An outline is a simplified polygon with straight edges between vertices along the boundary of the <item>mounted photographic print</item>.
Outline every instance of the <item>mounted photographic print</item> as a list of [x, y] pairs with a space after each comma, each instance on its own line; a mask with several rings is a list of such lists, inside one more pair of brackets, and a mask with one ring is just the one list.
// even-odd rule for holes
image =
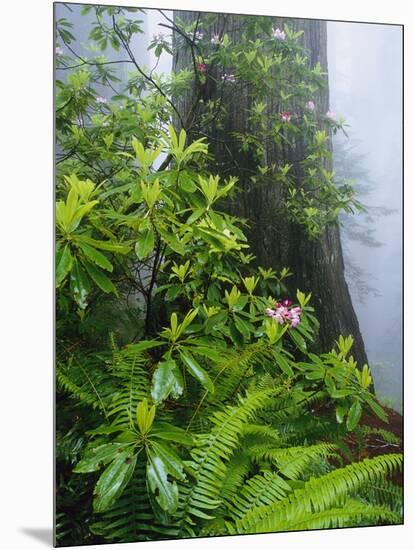
[[178, 539], [398, 524], [403, 523], [402, 418], [402, 26], [165, 9], [65, 3], [55, 3], [56, 356], [55, 533], [57, 546]]

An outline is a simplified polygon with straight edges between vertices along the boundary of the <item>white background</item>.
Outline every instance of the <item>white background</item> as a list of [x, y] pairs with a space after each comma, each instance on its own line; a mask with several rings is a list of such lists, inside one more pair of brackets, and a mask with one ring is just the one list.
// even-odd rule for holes
[[[50, 547], [52, 522], [53, 466], [52, 454], [53, 358], [53, 217], [52, 139], [53, 121], [52, 101], [53, 17], [51, 0], [6, 1], [2, 3], [0, 35], [2, 57], [0, 65], [1, 84], [0, 119], [1, 143], [0, 224], [1, 248], [1, 294], [0, 411], [0, 505], [0, 545], [7, 550], [22, 550]], [[335, 2], [300, 0], [279, 1], [260, 0], [250, 3], [246, 0], [117, 0], [117, 4], [153, 7], [266, 14], [270, 15], [396, 23], [405, 25], [405, 155], [405, 404], [406, 524], [402, 526], [310, 532], [153, 543], [95, 546], [88, 548], [157, 549], [231, 549], [252, 547], [314, 550], [335, 549], [401, 550], [411, 547], [414, 539], [413, 418], [414, 383], [412, 360], [413, 315], [410, 307], [413, 303], [412, 278], [414, 225], [410, 214], [413, 206], [413, 141], [412, 137], [414, 92], [413, 77], [414, 21], [407, 1], [350, 0]]]

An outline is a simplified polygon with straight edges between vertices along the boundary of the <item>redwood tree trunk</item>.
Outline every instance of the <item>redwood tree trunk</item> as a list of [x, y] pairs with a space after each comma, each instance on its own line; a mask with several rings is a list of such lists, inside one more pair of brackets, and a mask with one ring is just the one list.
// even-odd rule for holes
[[[368, 362], [363, 341], [345, 277], [339, 225], [328, 225], [317, 240], [310, 240], [299, 225], [290, 223], [283, 214], [281, 190], [279, 186], [269, 183], [253, 186], [250, 180], [251, 171], [255, 165], [252, 158], [238, 150], [238, 146], [222, 138], [234, 132], [252, 132], [245, 114], [250, 105], [248, 94], [223, 93], [212, 85], [208, 91], [208, 98], [215, 98], [221, 93], [227, 110], [223, 128], [209, 136], [210, 150], [214, 153], [215, 163], [212, 169], [224, 176], [235, 175], [239, 177], [239, 186], [242, 191], [226, 208], [232, 213], [248, 220], [250, 226], [246, 233], [258, 265], [277, 270], [287, 265], [294, 274], [287, 282], [292, 294], [298, 288], [305, 292], [312, 292], [312, 302], [320, 323], [318, 350], [329, 351], [340, 334], [346, 336], [351, 334], [355, 341], [352, 353], [360, 366]], [[304, 31], [303, 38], [305, 47], [309, 50], [309, 62], [312, 67], [319, 61], [324, 72], [327, 72], [327, 27], [325, 21], [274, 18], [274, 26], [282, 27], [285, 22], [291, 28]], [[270, 144], [266, 146], [266, 164], [292, 162], [297, 177], [301, 177], [299, 160], [302, 156], [301, 142], [296, 142], [295, 147], [296, 159], [287, 151]], [[232, 40], [238, 40], [240, 16], [231, 16], [222, 14], [212, 29], [211, 33], [221, 33], [224, 27]], [[189, 122], [190, 134], [199, 137], [202, 129], [197, 133], [191, 125], [193, 117], [189, 116], [197, 90], [180, 97], [178, 103], [183, 118]], [[176, 49], [174, 53], [174, 66], [176, 70], [193, 65], [189, 52]], [[329, 90], [327, 85], [315, 100], [322, 113], [329, 110]], [[180, 20], [203, 20], [203, 15], [196, 12], [179, 12]], [[276, 98], [268, 97], [267, 103], [269, 112], [279, 112]]]

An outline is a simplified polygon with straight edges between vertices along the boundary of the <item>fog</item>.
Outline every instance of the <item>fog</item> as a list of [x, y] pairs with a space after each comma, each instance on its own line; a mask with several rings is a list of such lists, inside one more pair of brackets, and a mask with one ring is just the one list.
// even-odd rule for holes
[[400, 26], [328, 22], [328, 53], [330, 100], [330, 108], [338, 116], [344, 116], [350, 127], [346, 129], [350, 138], [334, 137], [334, 160], [339, 175], [356, 179], [357, 196], [366, 207], [367, 213], [343, 217], [342, 239], [345, 257], [346, 275], [359, 321], [378, 394], [397, 409], [401, 411], [402, 395], [402, 31]]
[[[334, 160], [338, 176], [354, 179], [357, 196], [366, 207], [366, 213], [342, 217], [342, 237], [345, 259], [346, 275], [364, 339], [368, 358], [374, 374], [376, 391], [385, 402], [400, 410], [402, 401], [402, 70], [402, 32], [399, 26], [328, 22], [328, 53], [330, 100], [330, 110], [346, 118], [348, 138], [341, 136], [334, 137]], [[88, 36], [94, 15], [80, 16], [82, 6], [56, 4], [57, 18], [64, 17], [73, 22], [76, 41], [70, 46], [79, 56], [93, 56], [98, 52], [91, 52]], [[157, 25], [164, 20], [156, 11], [147, 10], [147, 15], [140, 13], [136, 16], [144, 21], [143, 28], [145, 32], [134, 39], [132, 48], [140, 64], [152, 70], [156, 64], [155, 53], [146, 51], [147, 41], [154, 33], [166, 30]], [[171, 71], [171, 57], [163, 53], [156, 69], [158, 73]], [[104, 53], [109, 60], [121, 60], [123, 55], [110, 48]], [[122, 64], [121, 79], [120, 88], [125, 82], [132, 65]], [[97, 87], [98, 93], [110, 96], [116, 91]], [[67, 76], [60, 71], [59, 78]]]

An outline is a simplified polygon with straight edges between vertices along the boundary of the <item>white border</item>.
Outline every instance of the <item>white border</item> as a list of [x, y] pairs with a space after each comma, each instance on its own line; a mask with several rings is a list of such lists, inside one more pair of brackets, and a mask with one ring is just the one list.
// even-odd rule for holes
[[[2, 158], [1, 199], [0, 231], [1, 239], [1, 296], [2, 340], [0, 394], [2, 428], [0, 432], [1, 460], [1, 519], [0, 544], [7, 550], [45, 548], [44, 531], [52, 528], [52, 398], [53, 327], [52, 272], [53, 221], [52, 138], [53, 121], [52, 102], [52, 0], [10, 0], [2, 4], [0, 37], [1, 65], [1, 114]], [[413, 475], [413, 451], [412, 442], [414, 381], [412, 363], [413, 353], [409, 348], [413, 317], [409, 305], [413, 303], [412, 278], [413, 255], [410, 244], [414, 230], [411, 212], [413, 205], [413, 142], [412, 138], [414, 93], [412, 61], [414, 20], [409, 13], [409, 3], [403, 0], [379, 1], [344, 0], [339, 2], [296, 0], [277, 3], [272, 0], [176, 0], [127, 1], [117, 0], [117, 4], [245, 13], [405, 24], [405, 106], [406, 110], [405, 161], [405, 337], [406, 507], [405, 526], [309, 532], [169, 542], [95, 546], [90, 549], [114, 548], [133, 549], [183, 548], [236, 549], [259, 545], [264, 548], [303, 549], [347, 548], [405, 549], [414, 538]], [[29, 536], [24, 529], [36, 531], [38, 536]]]

